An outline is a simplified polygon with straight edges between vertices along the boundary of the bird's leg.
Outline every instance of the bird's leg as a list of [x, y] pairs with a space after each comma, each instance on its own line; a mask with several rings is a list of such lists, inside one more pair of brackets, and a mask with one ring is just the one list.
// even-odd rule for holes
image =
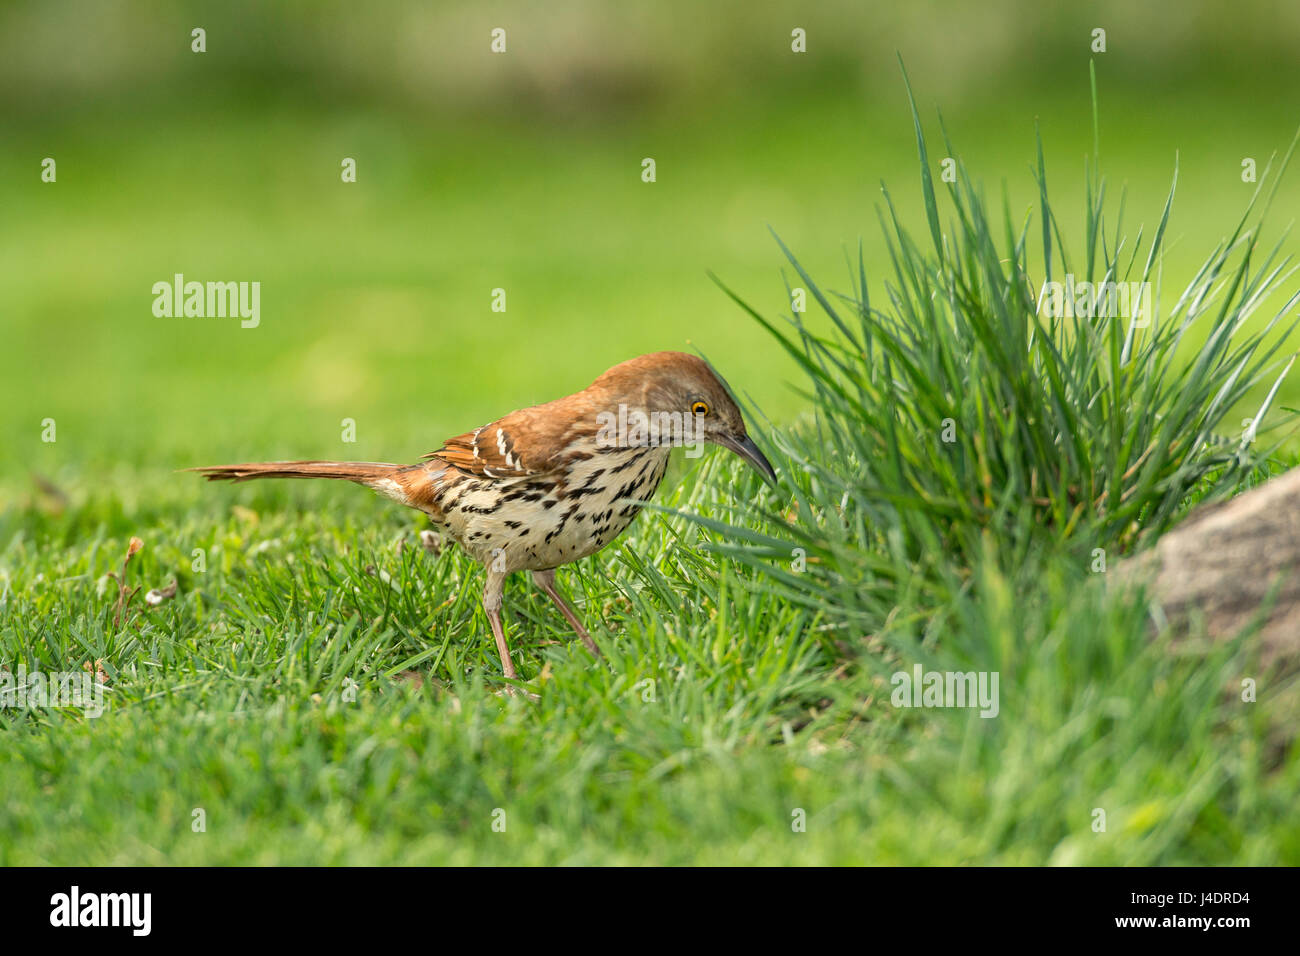
[[533, 576], [536, 583], [551, 599], [557, 606], [589, 651], [598, 659], [603, 656], [595, 643], [575, 613], [555, 587], [555, 569], [550, 569], [543, 571], [534, 571]]
[[505, 573], [494, 571], [489, 567], [487, 571], [483, 597], [483, 605], [489, 620], [501, 661], [504, 675], [508, 679], [517, 679], [517, 674], [510, 656], [510, 650], [505, 638], [501, 617], [501, 612]]

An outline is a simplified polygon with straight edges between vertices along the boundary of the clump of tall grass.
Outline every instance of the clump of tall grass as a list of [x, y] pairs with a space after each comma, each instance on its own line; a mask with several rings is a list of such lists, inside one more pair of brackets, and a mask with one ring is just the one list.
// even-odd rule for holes
[[[1262, 304], [1295, 274], [1279, 243], [1264, 249], [1257, 228], [1272, 198], [1269, 164], [1244, 215], [1170, 304], [1161, 294], [1162, 257], [1174, 188], [1150, 239], [1124, 237], [1123, 197], [1112, 225], [1106, 187], [1094, 156], [1087, 169], [1087, 206], [1081, 255], [1070, 256], [1050, 200], [1041, 137], [1037, 148], [1037, 213], [1016, 224], [1007, 198], [994, 209], [962, 163], [947, 190], [948, 227], [945, 231], [925, 137], [909, 84], [927, 228], [918, 239], [903, 225], [887, 188], [880, 217], [893, 268], [883, 302], [870, 298], [861, 247], [850, 294], [827, 292], [781, 244], [800, 281], [829, 321], [808, 322], [798, 311], [774, 321], [725, 290], [792, 355], [804, 372], [815, 415], [810, 425], [780, 435], [793, 503], [772, 534], [743, 533], [735, 555], [765, 565], [792, 598], [877, 622], [925, 603], [918, 595], [938, 582], [964, 590], [985, 554], [1007, 569], [1032, 569], [1032, 554], [1073, 552], [1081, 560], [1129, 551], [1171, 527], [1194, 499], [1231, 494], [1258, 476], [1276, 447], [1258, 439], [1291, 417], [1263, 424], [1291, 362], [1286, 353], [1300, 291], [1257, 321]], [[1067, 277], [1101, 291], [1134, 281], [1150, 291], [1150, 313], [1086, 315], [1088, 309], [1044, 309], [1044, 291]], [[1244, 433], [1223, 437], [1225, 417], [1255, 390], [1268, 389]], [[947, 154], [958, 157], [944, 129]], [[1097, 111], [1093, 77], [1094, 144]]]

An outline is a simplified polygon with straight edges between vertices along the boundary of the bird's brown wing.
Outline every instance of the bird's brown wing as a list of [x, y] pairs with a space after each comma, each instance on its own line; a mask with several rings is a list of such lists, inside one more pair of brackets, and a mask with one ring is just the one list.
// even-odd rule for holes
[[491, 423], [467, 433], [448, 439], [440, 449], [423, 457], [445, 462], [468, 474], [491, 478], [504, 478], [523, 477], [538, 473], [532, 462], [526, 460], [521, 451], [517, 451], [511, 434], [498, 423]]
[[524, 415], [533, 408], [525, 408], [507, 416], [445, 441], [440, 449], [424, 456], [445, 462], [470, 475], [500, 479], [541, 475], [554, 470], [555, 446], [547, 444], [537, 432], [532, 415]]
[[442, 448], [423, 457], [444, 462], [468, 474], [495, 479], [504, 479], [547, 475], [565, 469], [574, 457], [590, 457], [589, 453], [577, 448], [598, 433], [600, 426], [598, 412], [603, 406], [582, 392], [552, 402], [515, 411], [496, 421], [445, 441]]

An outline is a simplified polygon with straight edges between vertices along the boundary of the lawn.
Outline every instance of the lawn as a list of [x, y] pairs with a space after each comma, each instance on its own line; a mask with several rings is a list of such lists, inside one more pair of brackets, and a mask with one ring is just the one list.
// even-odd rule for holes
[[[799, 283], [768, 225], [828, 289], [852, 292], [860, 239], [877, 303], [892, 269], [875, 211], [887, 180], [907, 230], [928, 240], [911, 123], [901, 82], [872, 97], [739, 103], [725, 115], [669, 110], [599, 124], [501, 115], [466, 124], [273, 102], [14, 124], [0, 158], [7, 229], [0, 237], [4, 346], [0, 359], [0, 663], [10, 669], [99, 672], [107, 708], [93, 719], [75, 708], [0, 709], [0, 864], [858, 863], [1139, 864], [1300, 863], [1295, 686], [1267, 683], [1256, 706], [1241, 706], [1230, 690], [1259, 669], [1248, 639], [1194, 652], [1150, 631], [1143, 609], [1079, 574], [1068, 551], [951, 555], [960, 581], [933, 578], [887, 534], [837, 542], [892, 570], [889, 614], [798, 599], [735, 544], [835, 514], [816, 469], [849, 481], [875, 467], [807, 441], [821, 406], [805, 369], [707, 277], [710, 270], [766, 317], [790, 312], [784, 282]], [[407, 461], [508, 410], [577, 390], [618, 360], [656, 349], [699, 349], [756, 407], [783, 486], [774, 492], [720, 451], [676, 462], [656, 502], [612, 547], [560, 574], [607, 659], [595, 662], [523, 575], [506, 586], [507, 632], [537, 701], [501, 696], [495, 647], [479, 604], [482, 572], [452, 547], [434, 554], [420, 544], [424, 519], [356, 488], [297, 483], [213, 486], [174, 469], [234, 460], [307, 457]], [[1106, 169], [1129, 188], [1126, 230], [1157, 225], [1179, 150], [1179, 186], [1165, 263], [1168, 301], [1245, 207], [1240, 156], [1286, 149], [1296, 118], [1213, 91], [1105, 90], [1101, 146]], [[1075, 87], [944, 113], [948, 129], [999, 218], [1004, 183], [1017, 228], [1038, 203], [1033, 118], [1039, 117], [1062, 234], [1081, 253], [1089, 127], [1086, 76]], [[1000, 714], [891, 706], [890, 672], [912, 664], [1001, 673]], [[174, 275], [262, 282], [262, 323], [154, 317], [149, 289]], [[132, 537], [142, 542], [123, 575], [138, 592], [117, 621], [115, 581]], [[58, 156], [58, 184], [40, 184], [31, 156]], [[1275, 202], [1280, 221], [1300, 194], [1293, 174]], [[148, 606], [144, 593], [176, 580], [176, 596]], [[358, 158], [358, 183], [339, 182], [342, 156]], [[1266, 382], [1250, 388], [1239, 408], [1258, 406]], [[639, 177], [644, 156], [658, 161], [654, 184]], [[1281, 407], [1300, 394], [1293, 378], [1278, 393]], [[942, 139], [923, 100], [932, 151]], [[490, 309], [495, 288], [506, 289], [506, 311]]]

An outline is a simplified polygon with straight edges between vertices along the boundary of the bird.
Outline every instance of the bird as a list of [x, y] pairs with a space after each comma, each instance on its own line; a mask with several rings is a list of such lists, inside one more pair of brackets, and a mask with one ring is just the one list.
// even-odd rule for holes
[[273, 478], [346, 479], [423, 513], [485, 569], [482, 603], [495, 641], [508, 694], [518, 677], [502, 622], [504, 584], [509, 573], [531, 571], [534, 582], [551, 599], [588, 651], [600, 659], [601, 652], [585, 626], [555, 584], [556, 569], [601, 551], [628, 527], [660, 485], [673, 447], [686, 446], [696, 453], [706, 441], [735, 453], [775, 487], [776, 471], [748, 433], [742, 413], [724, 380], [701, 358], [683, 352], [663, 351], [642, 355], [612, 366], [581, 391], [546, 403], [523, 408], [452, 438], [414, 464], [309, 460], [243, 463], [189, 468], [211, 480], [244, 481]]

